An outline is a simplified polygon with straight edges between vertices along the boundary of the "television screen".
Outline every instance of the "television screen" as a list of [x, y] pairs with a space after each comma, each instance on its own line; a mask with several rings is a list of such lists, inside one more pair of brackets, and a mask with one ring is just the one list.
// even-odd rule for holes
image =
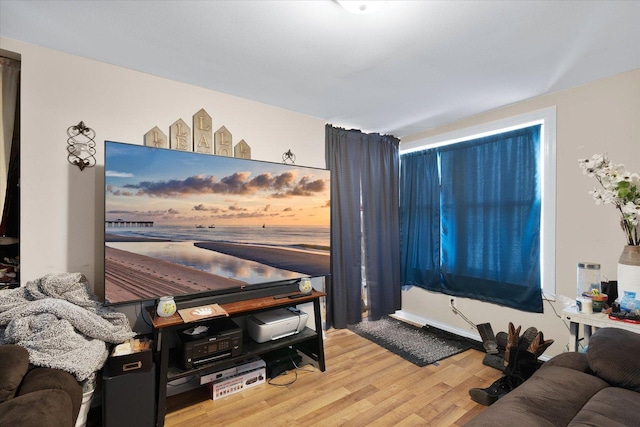
[[156, 299], [166, 295], [185, 298], [238, 292], [294, 281], [302, 277], [329, 276], [330, 254], [330, 171], [322, 169], [105, 141], [105, 303], [112, 304]]

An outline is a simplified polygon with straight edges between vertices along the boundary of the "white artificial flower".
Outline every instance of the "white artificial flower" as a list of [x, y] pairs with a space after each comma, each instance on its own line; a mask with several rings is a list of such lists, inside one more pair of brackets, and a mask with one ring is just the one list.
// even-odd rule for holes
[[640, 174], [626, 171], [623, 164], [612, 164], [606, 156], [601, 154], [595, 154], [589, 159], [580, 159], [578, 162], [584, 174], [597, 180], [601, 187], [600, 189], [595, 189], [589, 192], [597, 205], [613, 204], [621, 215], [621, 226], [625, 234], [628, 245], [640, 245]]

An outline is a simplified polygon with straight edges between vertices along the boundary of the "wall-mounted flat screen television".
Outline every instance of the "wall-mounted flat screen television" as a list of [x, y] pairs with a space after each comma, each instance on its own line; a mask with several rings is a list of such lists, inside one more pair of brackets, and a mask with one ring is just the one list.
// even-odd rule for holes
[[241, 299], [255, 290], [277, 291], [281, 285], [290, 286], [303, 277], [326, 276], [330, 274], [330, 171], [323, 169], [275, 163], [105, 141], [105, 304], [118, 304], [158, 299], [162, 296], [173, 296], [179, 304], [213, 297], [233, 295], [233, 300]]

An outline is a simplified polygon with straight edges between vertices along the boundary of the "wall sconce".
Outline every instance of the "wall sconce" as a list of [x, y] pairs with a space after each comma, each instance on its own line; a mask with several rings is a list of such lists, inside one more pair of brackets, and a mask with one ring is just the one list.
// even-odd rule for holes
[[67, 141], [68, 145], [67, 149], [68, 153], [68, 161], [73, 164], [79, 167], [81, 171], [86, 167], [93, 167], [96, 163], [94, 155], [96, 152], [94, 139], [96, 135], [94, 130], [88, 127], [81, 121], [76, 125], [72, 126], [67, 129], [67, 133], [68, 137]]
[[289, 149], [287, 152], [283, 153], [282, 157], [284, 165], [285, 164], [295, 164], [296, 155]]

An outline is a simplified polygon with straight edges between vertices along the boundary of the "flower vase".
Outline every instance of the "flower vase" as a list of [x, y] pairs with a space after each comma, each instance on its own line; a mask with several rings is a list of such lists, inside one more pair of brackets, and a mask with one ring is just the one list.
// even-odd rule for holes
[[620, 298], [624, 297], [624, 291], [636, 292], [636, 300], [640, 300], [640, 246], [627, 245], [624, 248], [618, 263], [618, 294]]

